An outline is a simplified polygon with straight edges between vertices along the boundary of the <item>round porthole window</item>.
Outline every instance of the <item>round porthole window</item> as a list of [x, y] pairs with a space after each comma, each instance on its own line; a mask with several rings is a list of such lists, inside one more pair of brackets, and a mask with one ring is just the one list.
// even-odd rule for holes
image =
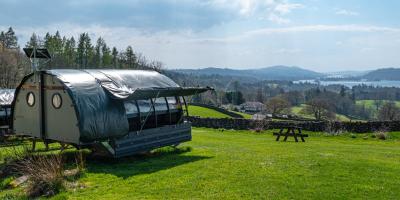
[[62, 105], [62, 99], [60, 94], [57, 93], [53, 95], [52, 98], [52, 104], [55, 109], [59, 109]]
[[35, 103], [35, 96], [33, 92], [29, 92], [26, 97], [26, 99], [28, 106], [33, 107]]

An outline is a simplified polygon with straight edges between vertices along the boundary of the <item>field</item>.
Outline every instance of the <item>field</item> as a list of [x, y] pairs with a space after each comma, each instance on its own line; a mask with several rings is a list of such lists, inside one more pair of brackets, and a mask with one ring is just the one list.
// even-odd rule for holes
[[[191, 116], [197, 116], [205, 118], [232, 118], [230, 116], [213, 109], [208, 108], [199, 106], [189, 105], [188, 104], [189, 114]], [[248, 114], [239, 112], [230, 111], [241, 115], [246, 119], [250, 119], [252, 116]]]
[[[291, 108], [292, 113], [299, 116], [310, 119], [314, 119], [315, 118], [311, 115], [301, 113], [301, 111], [305, 106], [305, 104], [303, 104], [299, 106], [295, 106]], [[350, 120], [347, 116], [339, 114], [336, 114], [336, 118], [341, 121], [350, 121]]]
[[223, 113], [217, 111], [213, 109], [202, 107], [200, 106], [188, 105], [189, 115], [192, 116], [197, 116], [205, 118], [231, 118], [231, 117]]
[[[177, 151], [170, 148], [164, 148], [155, 152], [151, 155], [114, 160], [88, 160], [86, 173], [77, 181], [85, 187], [65, 191], [52, 198], [57, 199], [398, 199], [400, 192], [398, 188], [400, 184], [400, 133], [390, 133], [391, 139], [384, 141], [372, 138], [370, 134], [351, 135], [331, 136], [320, 133], [312, 133], [305, 143], [295, 143], [292, 138], [287, 142], [276, 142], [270, 131], [262, 133], [256, 133], [249, 131], [235, 131], [193, 128], [193, 141], [183, 144]], [[22, 189], [6, 189], [0, 192], [0, 199], [20, 197]], [[6, 152], [3, 147], [2, 153]]]
[[[357, 99], [356, 104], [360, 105], [364, 104], [367, 108], [374, 110], [376, 110], [376, 106], [374, 104], [374, 100], [358, 100]], [[399, 108], [400, 106], [400, 101], [395, 101], [395, 103]], [[383, 102], [385, 102], [384, 100]]]

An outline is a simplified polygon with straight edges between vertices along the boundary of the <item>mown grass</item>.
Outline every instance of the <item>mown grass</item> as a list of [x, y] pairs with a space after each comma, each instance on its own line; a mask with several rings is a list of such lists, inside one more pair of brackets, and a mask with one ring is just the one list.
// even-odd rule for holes
[[[54, 199], [398, 199], [400, 192], [398, 188], [400, 184], [400, 133], [390, 133], [391, 140], [382, 141], [371, 137], [370, 133], [353, 136], [349, 134], [338, 136], [328, 136], [323, 133], [312, 133], [305, 143], [295, 143], [292, 138], [287, 142], [275, 142], [272, 131], [257, 133], [246, 131], [219, 130], [200, 128], [193, 128], [193, 141], [183, 144], [178, 151], [168, 148], [164, 148], [151, 155], [113, 160], [88, 159], [86, 173], [78, 181], [85, 187], [65, 191], [54, 197]], [[22, 189], [6, 189], [0, 192], [0, 199], [20, 197]]]
[[252, 119], [252, 115], [250, 114], [245, 113], [241, 112], [233, 111], [229, 111], [240, 115], [245, 119]]
[[230, 116], [220, 112], [213, 109], [208, 108], [199, 106], [189, 105], [188, 104], [189, 115], [192, 116], [198, 116], [204, 118], [231, 118]]

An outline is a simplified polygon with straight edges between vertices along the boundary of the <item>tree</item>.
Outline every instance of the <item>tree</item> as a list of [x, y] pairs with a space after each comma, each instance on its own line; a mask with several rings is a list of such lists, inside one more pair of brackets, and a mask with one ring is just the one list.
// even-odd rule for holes
[[9, 27], [8, 31], [4, 33], [2, 40], [2, 42], [5, 48], [11, 49], [15, 49], [18, 48], [18, 40], [16, 35], [12, 27]]
[[264, 102], [264, 97], [263, 90], [262, 86], [258, 88], [257, 91], [256, 97], [256, 101], [260, 102]]
[[346, 90], [345, 86], [341, 86], [340, 92], [340, 96], [345, 97], [346, 93]]
[[267, 112], [272, 114], [273, 115], [286, 113], [286, 114], [290, 112], [290, 104], [286, 99], [277, 96], [270, 99], [265, 103]]
[[73, 68], [76, 66], [76, 52], [75, 47], [76, 49], [76, 43], [74, 37], [70, 37], [72, 38], [66, 40], [64, 47], [64, 51], [65, 65], [66, 66]]
[[335, 116], [333, 112], [332, 113], [332, 108], [327, 100], [326, 100], [322, 98], [315, 98], [306, 103], [306, 107], [303, 108], [301, 112], [307, 114], [313, 115], [316, 120], [331, 119], [333, 119]]
[[234, 91], [230, 92], [226, 92], [225, 94], [226, 98], [227, 99], [229, 103], [231, 103], [235, 105], [239, 105], [245, 102], [245, 99], [243, 98], [243, 94], [239, 91], [236, 92]]
[[387, 102], [382, 105], [383, 106], [379, 109], [378, 114], [378, 119], [384, 121], [388, 121], [399, 120], [400, 118], [400, 110], [396, 105], [394, 102]]
[[34, 48], [34, 47], [38, 48], [42, 46], [40, 39], [35, 33], [33, 33], [30, 38], [30, 39], [25, 46], [27, 48]]
[[376, 111], [379, 111], [380, 108], [383, 104], [384, 103], [383, 100], [374, 100], [373, 103], [376, 109]]
[[304, 103], [304, 94], [303, 96], [302, 92], [298, 91], [290, 91], [290, 92], [283, 94], [282, 97], [286, 99], [292, 106], [298, 106], [303, 103]]
[[117, 49], [115, 48], [117, 47], [113, 47], [112, 50], [112, 54], [111, 52], [112, 56], [112, 64], [113, 68], [118, 68], [118, 54], [119, 54]]
[[91, 43], [91, 40], [88, 34], [89, 33], [81, 33], [79, 37], [77, 51], [77, 62], [79, 67], [82, 68], [86, 68], [93, 62], [92, 57], [93, 59], [93, 47]]
[[136, 60], [136, 55], [134, 54], [132, 46], [128, 46], [125, 53], [125, 60], [126, 68], [132, 69], [135, 68]]
[[110, 49], [105, 42], [104, 42], [101, 48], [102, 50], [102, 65], [103, 67], [110, 66], [111, 66], [113, 57], [112, 57]]

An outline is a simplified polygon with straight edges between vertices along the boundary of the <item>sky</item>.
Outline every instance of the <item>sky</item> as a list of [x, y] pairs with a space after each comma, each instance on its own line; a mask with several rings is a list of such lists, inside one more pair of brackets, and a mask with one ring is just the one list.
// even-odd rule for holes
[[47, 32], [53, 33], [58, 29], [62, 35], [78, 37], [79, 33], [87, 32], [94, 38], [103, 37], [109, 45], [122, 49], [129, 45], [149, 59], [161, 61], [168, 69], [187, 68], [224, 67], [241, 69], [258, 68], [279, 65], [297, 66], [321, 72], [368, 70], [385, 67], [400, 67], [400, 0], [337, 0], [333, 1], [323, 0], [141, 0], [23, 0], [0, 0], [0, 30], [6, 30], [9, 26], [13, 27], [19, 38], [19, 42], [23, 46], [33, 32], [42, 36]]

